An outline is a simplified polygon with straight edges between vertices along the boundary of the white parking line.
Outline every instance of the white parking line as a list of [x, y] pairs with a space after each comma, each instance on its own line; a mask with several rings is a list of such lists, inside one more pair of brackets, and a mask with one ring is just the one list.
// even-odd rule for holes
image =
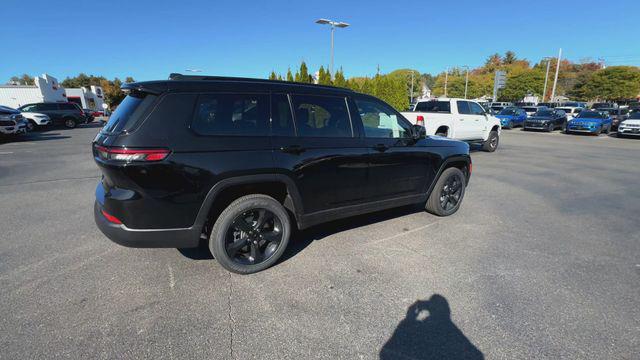
[[13, 154], [13, 152], [0, 152], [0, 155], [4, 155]]

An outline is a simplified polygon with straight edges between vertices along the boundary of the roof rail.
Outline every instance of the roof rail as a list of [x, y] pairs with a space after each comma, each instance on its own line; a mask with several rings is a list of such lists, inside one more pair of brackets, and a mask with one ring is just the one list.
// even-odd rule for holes
[[185, 75], [178, 73], [171, 73], [169, 76], [169, 80], [181, 81], [225, 81], [248, 82], [268, 83], [272, 83], [290, 85], [297, 85], [319, 87], [324, 87], [332, 89], [337, 89], [347, 91], [354, 91], [347, 88], [339, 87], [328, 85], [324, 85], [308, 83], [294, 82], [279, 80], [273, 80], [253, 78], [233, 77], [214, 76], [198, 75]]

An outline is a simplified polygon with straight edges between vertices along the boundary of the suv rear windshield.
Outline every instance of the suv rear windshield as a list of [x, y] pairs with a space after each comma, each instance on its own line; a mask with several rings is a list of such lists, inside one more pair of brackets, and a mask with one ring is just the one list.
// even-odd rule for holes
[[418, 102], [415, 108], [415, 111], [420, 112], [427, 112], [446, 113], [450, 113], [450, 101], [427, 101], [425, 102]]
[[142, 116], [155, 100], [157, 96], [143, 93], [132, 93], [127, 96], [118, 106], [117, 108], [110, 117], [107, 123], [100, 132], [107, 133], [118, 133], [132, 128], [141, 120]]

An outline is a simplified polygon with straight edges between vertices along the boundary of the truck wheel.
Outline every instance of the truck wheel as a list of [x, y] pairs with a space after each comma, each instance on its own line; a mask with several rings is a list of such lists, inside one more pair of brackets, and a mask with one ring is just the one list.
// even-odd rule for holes
[[499, 142], [499, 136], [497, 131], [491, 131], [487, 140], [484, 142], [482, 147], [483, 151], [489, 152], [493, 152], [497, 149]]
[[75, 119], [71, 118], [66, 118], [65, 117], [64, 122], [65, 127], [70, 128], [75, 128], [77, 125], [77, 123]]
[[232, 202], [218, 217], [214, 225], [209, 238], [209, 248], [215, 259], [226, 269], [234, 273], [245, 274], [254, 273], [265, 269], [277, 262], [284, 252], [287, 246], [291, 232], [291, 223], [287, 212], [281, 204], [270, 196], [255, 194], [241, 197]]
[[446, 169], [440, 176], [427, 201], [425, 208], [428, 212], [438, 216], [447, 216], [451, 215], [457, 211], [464, 197], [466, 185], [464, 173], [459, 169], [452, 167]]

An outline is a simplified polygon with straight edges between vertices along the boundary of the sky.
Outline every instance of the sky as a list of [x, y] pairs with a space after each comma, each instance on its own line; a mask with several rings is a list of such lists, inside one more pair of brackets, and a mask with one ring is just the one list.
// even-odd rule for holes
[[404, 67], [435, 74], [456, 66], [479, 67], [490, 54], [514, 50], [518, 57], [535, 62], [546, 56], [556, 56], [559, 48], [563, 48], [563, 57], [573, 61], [603, 58], [607, 65], [640, 65], [640, 28], [637, 21], [637, 0], [612, 0], [605, 3], [593, 0], [482, 1], [414, 1], [402, 0], [336, 1], [332, 0], [314, 1], [249, 1], [183, 0], [177, 1], [145, 0], [113, 1], [1, 0], [0, 7], [3, 16], [0, 38], [4, 53], [0, 58], [0, 83], [4, 83], [12, 76], [26, 73], [32, 76], [47, 73], [61, 80], [81, 72], [113, 78], [131, 76], [137, 80], [166, 79], [171, 72], [187, 73], [185, 69], [202, 69], [202, 74], [223, 76], [266, 77], [273, 70], [284, 75], [290, 66], [293, 72], [303, 59], [313, 70], [330, 62], [330, 27], [314, 23], [319, 17], [350, 23], [351, 27], [335, 30], [335, 67], [342, 67], [347, 77], [373, 75], [379, 65], [382, 74]]

